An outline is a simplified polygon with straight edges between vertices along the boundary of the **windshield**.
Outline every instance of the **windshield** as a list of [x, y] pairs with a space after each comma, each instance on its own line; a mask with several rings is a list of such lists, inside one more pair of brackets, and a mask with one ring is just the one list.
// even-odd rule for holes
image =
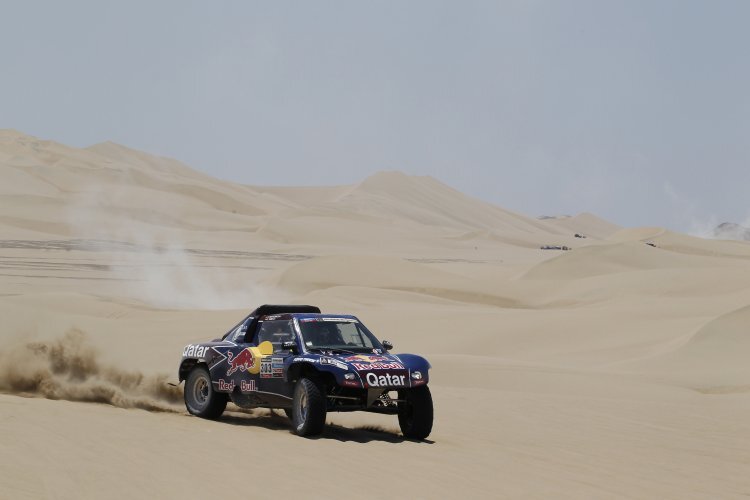
[[306, 349], [340, 350], [358, 352], [373, 352], [373, 349], [383, 350], [382, 346], [375, 336], [360, 323], [354, 320], [327, 318], [302, 318], [299, 322], [303, 342]]

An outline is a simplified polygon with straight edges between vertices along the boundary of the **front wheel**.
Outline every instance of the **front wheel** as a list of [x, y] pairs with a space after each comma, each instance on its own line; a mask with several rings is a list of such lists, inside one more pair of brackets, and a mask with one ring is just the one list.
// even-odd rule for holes
[[321, 433], [325, 424], [326, 416], [326, 402], [324, 394], [320, 387], [314, 382], [307, 378], [302, 378], [297, 383], [294, 393], [292, 412], [292, 422], [295, 433], [301, 436], [309, 436], [316, 435]]
[[216, 392], [213, 389], [208, 370], [203, 366], [197, 366], [190, 373], [187, 378], [184, 388], [184, 398], [186, 407], [189, 413], [203, 418], [212, 419], [216, 419], [220, 417], [226, 408], [227, 402], [227, 398], [226, 394]]
[[421, 440], [427, 438], [431, 432], [433, 423], [433, 404], [430, 391], [427, 386], [417, 387], [418, 388], [407, 389], [399, 391], [399, 398], [407, 401], [404, 403], [399, 403], [398, 414], [399, 425], [404, 436], [408, 438]]

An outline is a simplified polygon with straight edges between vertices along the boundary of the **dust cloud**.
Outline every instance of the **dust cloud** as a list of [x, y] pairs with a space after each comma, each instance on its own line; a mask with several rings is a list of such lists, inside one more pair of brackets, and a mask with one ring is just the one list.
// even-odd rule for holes
[[123, 408], [137, 408], [150, 411], [177, 412], [181, 411], [178, 405], [182, 400], [181, 388], [168, 385], [169, 376], [165, 374], [146, 375], [136, 371], [128, 371], [112, 366], [104, 365], [98, 361], [98, 352], [88, 341], [86, 333], [74, 328], [69, 330], [60, 338], [49, 341], [18, 343], [0, 351], [0, 391], [13, 394], [43, 397], [50, 399], [102, 403]]

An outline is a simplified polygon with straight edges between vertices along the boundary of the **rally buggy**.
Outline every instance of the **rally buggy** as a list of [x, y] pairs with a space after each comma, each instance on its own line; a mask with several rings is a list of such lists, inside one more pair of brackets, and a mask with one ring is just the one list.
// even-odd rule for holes
[[355, 316], [322, 314], [319, 308], [312, 306], [265, 305], [257, 308], [220, 338], [209, 342], [189, 345], [184, 348], [179, 368], [179, 381], [185, 381], [184, 396], [186, 407], [191, 414], [205, 418], [215, 419], [221, 416], [229, 400], [243, 408], [274, 408], [284, 410], [291, 420], [294, 431], [300, 436], [310, 436], [323, 432], [327, 412], [364, 411], [397, 415], [402, 434], [407, 438], [424, 439], [430, 434], [433, 422], [433, 403], [428, 385], [430, 364], [423, 357], [411, 354], [390, 355], [391, 344], [387, 341], [379, 341]]

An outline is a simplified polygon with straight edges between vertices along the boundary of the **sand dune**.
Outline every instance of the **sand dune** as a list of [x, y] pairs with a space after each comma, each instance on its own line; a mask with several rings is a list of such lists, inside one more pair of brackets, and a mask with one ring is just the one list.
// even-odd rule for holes
[[604, 239], [614, 234], [623, 228], [590, 213], [583, 213], [572, 217], [547, 217], [541, 221], [546, 225], [550, 225], [569, 232], [579, 233], [583, 236]]
[[[746, 360], [750, 344], [750, 243], [699, 239], [658, 228], [622, 228], [590, 214], [540, 220], [471, 198], [431, 178], [382, 171], [354, 185], [322, 187], [247, 186], [214, 179], [181, 163], [106, 142], [82, 150], [6, 130], [0, 132], [0, 310], [3, 320], [0, 351], [0, 498], [194, 497], [239, 492], [262, 497], [303, 493], [311, 498], [377, 497], [385, 488], [406, 497], [433, 498], [457, 495], [496, 498], [738, 498], [750, 492], [750, 372]], [[183, 345], [221, 335], [255, 305], [266, 302], [314, 303], [326, 311], [357, 314], [378, 336], [393, 341], [396, 352], [418, 352], [431, 359], [436, 425], [428, 443], [404, 441], [394, 418], [376, 415], [330, 415], [325, 433], [312, 441], [295, 437], [282, 413], [229, 411], [218, 423], [189, 417], [166, 380], [176, 380], [176, 365]], [[219, 464], [234, 463], [242, 457], [251, 459], [244, 474], [228, 469], [210, 481]], [[256, 480], [275, 476], [289, 470], [296, 479], [284, 482]], [[569, 251], [539, 249], [545, 245], [568, 246]]]
[[650, 369], [674, 378], [686, 386], [707, 394], [750, 393], [750, 369], [747, 362], [747, 354], [750, 350], [750, 336], [747, 331], [750, 318], [750, 306], [744, 306], [710, 320], [686, 339], [678, 348], [658, 360], [649, 360], [645, 365]]
[[442, 298], [448, 300], [505, 307], [514, 307], [514, 300], [493, 292], [489, 286], [484, 290], [474, 281], [447, 271], [432, 269], [424, 265], [397, 258], [358, 256], [330, 256], [304, 261], [293, 265], [284, 271], [274, 283], [277, 286], [295, 293], [302, 294], [340, 286], [354, 286], [397, 291], [403, 291]]
[[604, 274], [612, 274], [636, 271], [678, 268], [691, 268], [710, 265], [721, 266], [723, 263], [699, 257], [688, 257], [682, 253], [670, 251], [645, 245], [639, 242], [626, 242], [618, 244], [610, 245], [591, 246], [564, 253], [533, 268], [525, 275], [526, 279], [542, 277], [549, 279], [574, 279]]

